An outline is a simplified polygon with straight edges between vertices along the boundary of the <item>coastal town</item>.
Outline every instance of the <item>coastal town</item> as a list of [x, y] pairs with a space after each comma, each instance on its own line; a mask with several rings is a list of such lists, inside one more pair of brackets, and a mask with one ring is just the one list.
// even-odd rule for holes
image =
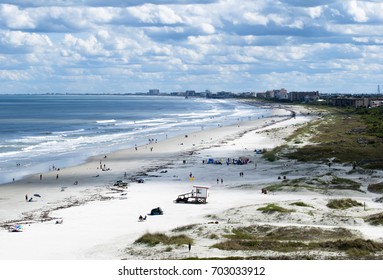
[[141, 93], [139, 94], [156, 95], [184, 96], [185, 98], [194, 97], [201, 97], [222, 99], [225, 98], [253, 98], [266, 101], [301, 103], [314, 103], [330, 105], [341, 107], [353, 107], [357, 108], [362, 107], [367, 108], [383, 106], [383, 94], [380, 93], [380, 86], [378, 86], [378, 92], [376, 93], [355, 94], [347, 93], [321, 93], [318, 91], [288, 91], [284, 88], [272, 90], [268, 90], [264, 92], [246, 92], [236, 93], [225, 91], [221, 91], [213, 93], [208, 90], [201, 92], [197, 92], [193, 90], [189, 90], [182, 92], [162, 93], [157, 89], [152, 89], [145, 93]]
[[[289, 91], [285, 88], [269, 90], [261, 92], [239, 92], [223, 91], [213, 92], [209, 90], [202, 91], [190, 90], [174, 92], [163, 92], [158, 89], [150, 89], [146, 92], [124, 93], [86, 93], [81, 95], [98, 95], [102, 94], [113, 95], [134, 95], [157, 96], [175, 96], [187, 98], [230, 99], [252, 99], [267, 102], [273, 102], [298, 104], [302, 103], [315, 104], [320, 104], [341, 107], [368, 108], [379, 107], [383, 106], [383, 95], [380, 91], [380, 85], [376, 93], [322, 93], [318, 91]], [[65, 93], [70, 95], [77, 94], [75, 93]], [[60, 93], [46, 93], [49, 94], [62, 94]]]

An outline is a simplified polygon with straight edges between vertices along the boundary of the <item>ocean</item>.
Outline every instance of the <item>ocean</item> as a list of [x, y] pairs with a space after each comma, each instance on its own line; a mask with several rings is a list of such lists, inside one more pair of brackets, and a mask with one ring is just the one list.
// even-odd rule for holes
[[47, 171], [53, 166], [61, 168], [82, 163], [90, 156], [99, 155], [117, 150], [146, 144], [151, 139], [161, 140], [188, 132], [214, 128], [221, 125], [226, 125], [270, 115], [269, 109], [247, 105], [233, 100], [223, 100], [199, 98], [191, 98], [187, 99], [180, 97], [160, 96], [122, 95], [0, 95], [0, 183], [10, 182], [14, 179], [19, 179], [26, 175]]

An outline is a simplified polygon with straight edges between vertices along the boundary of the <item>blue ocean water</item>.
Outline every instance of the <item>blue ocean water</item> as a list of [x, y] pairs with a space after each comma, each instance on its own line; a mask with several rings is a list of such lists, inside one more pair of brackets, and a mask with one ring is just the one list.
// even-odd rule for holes
[[270, 114], [269, 110], [251, 106], [233, 101], [198, 98], [185, 99], [180, 97], [160, 96], [104, 95], [0, 95], [0, 183], [11, 181], [13, 178], [18, 179], [28, 174], [48, 171], [50, 166], [63, 167], [78, 164], [85, 161], [90, 156], [102, 154], [123, 148], [131, 147], [148, 143], [148, 139], [156, 139], [160, 141], [166, 138], [185, 133], [234, 123], [245, 120], [258, 118], [262, 115], [266, 116]]

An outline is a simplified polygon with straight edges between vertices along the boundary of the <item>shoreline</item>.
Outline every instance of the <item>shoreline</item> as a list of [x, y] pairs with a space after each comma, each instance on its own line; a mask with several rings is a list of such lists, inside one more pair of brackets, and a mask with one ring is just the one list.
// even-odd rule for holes
[[[2, 148], [0, 167], [2, 174], [0, 178], [0, 183], [6, 183], [21, 179], [26, 176], [42, 172], [48, 172], [53, 166], [61, 168], [83, 164], [90, 157], [132, 147], [146, 144], [149, 138], [154, 138], [162, 140], [188, 132], [214, 128], [221, 124], [231, 124], [244, 119], [249, 115], [254, 115], [254, 119], [262, 114], [266, 116], [271, 112], [267, 108], [250, 106], [234, 100], [219, 101], [199, 100], [187, 100], [177, 97], [125, 97], [111, 98], [108, 107], [104, 108], [102, 101], [109, 98], [100, 96], [100, 98], [65, 98], [66, 105], [78, 101], [84, 106], [90, 100], [96, 107], [88, 107], [85, 111], [78, 106], [72, 110], [63, 108], [70, 111], [67, 115], [63, 114], [56, 118], [40, 121], [32, 115], [29, 122], [23, 124], [21, 120], [13, 124], [9, 123], [11, 134], [6, 131], [2, 138], [4, 142]], [[138, 109], [137, 103], [144, 105], [147, 101], [148, 110], [165, 104], [174, 105], [174, 109], [154, 110], [152, 115]], [[61, 98], [54, 98], [48, 97], [42, 98], [36, 97], [49, 108], [59, 106]], [[36, 109], [32, 105], [36, 104], [34, 96], [25, 100], [32, 104], [31, 110]], [[29, 109], [24, 117], [28, 119]], [[26, 131], [20, 134], [15, 130]]]
[[[105, 153], [102, 153], [88, 157], [83, 162], [73, 165], [66, 166], [61, 168], [59, 166], [59, 170], [55, 170], [43, 171], [26, 175], [21, 178], [14, 181], [5, 182], [0, 184], [0, 189], [5, 186], [13, 185], [17, 185], [21, 183], [31, 183], [31, 181], [36, 179], [37, 176], [43, 175], [44, 178], [54, 173], [57, 175], [64, 171], [68, 169], [73, 169], [90, 164], [94, 164], [98, 161], [103, 160], [106, 155], [105, 163], [112, 157], [110, 156], [117, 158], [121, 155], [129, 154], [137, 147], [141, 152], [143, 148], [145, 151], [152, 146], [153, 147], [164, 142], [180, 142], [175, 144], [179, 145], [180, 143], [187, 142], [188, 139], [183, 139], [184, 135], [188, 134], [192, 135], [203, 134], [207, 131], [196, 130], [198, 131], [190, 131], [185, 133], [181, 135], [177, 135], [169, 138], [163, 139], [157, 142], [149, 144], [145, 144], [138, 146], [119, 149]], [[265, 117], [254, 120], [249, 120], [229, 125], [223, 126], [218, 124], [216, 128], [212, 129], [215, 131], [226, 127], [227, 128], [239, 126], [240, 124], [244, 124], [247, 126], [252, 126], [253, 123], [258, 123], [259, 121], [276, 118], [289, 115], [287, 114], [284, 115], [280, 113], [281, 114], [273, 114], [269, 117]], [[280, 106], [276, 107], [277, 106], [273, 107], [273, 104], [268, 104], [267, 107], [270, 107], [273, 111], [278, 110], [284, 110], [287, 112], [292, 112], [291, 110], [281, 109]], [[185, 152], [182, 146], [178, 151], [174, 151], [174, 153]], [[255, 106], [250, 103], [245, 103], [250, 106]], [[207, 146], [208, 142], [204, 143], [199, 143]], [[190, 149], [194, 149], [196, 146], [191, 147], [189, 146]], [[267, 126], [272, 124], [268, 123]], [[259, 128], [253, 128], [258, 130]], [[247, 133], [245, 131], [241, 133]], [[213, 139], [209, 139], [213, 141]], [[212, 145], [214, 145], [214, 141]]]
[[[174, 248], [169, 252], [161, 246], [151, 249], [141, 245], [135, 245], [134, 241], [146, 232], [170, 232], [175, 228], [196, 224], [202, 226], [202, 235], [188, 232], [197, 242], [193, 249], [199, 257], [224, 256], [232, 252], [212, 250], [207, 246], [214, 241], [203, 237], [233, 228], [238, 225], [266, 224], [297, 225], [305, 226], [314, 225], [329, 227], [343, 226], [349, 228], [353, 226], [374, 238], [379, 238], [372, 227], [359, 228], [363, 224], [359, 218], [354, 218], [355, 224], [342, 221], [324, 206], [327, 200], [334, 197], [350, 196], [364, 202], [370, 207], [369, 214], [377, 213], [383, 206], [369, 202], [374, 195], [348, 191], [336, 191], [332, 194], [324, 194], [301, 190], [295, 193], [286, 192], [261, 195], [261, 188], [278, 182], [277, 176], [285, 173], [291, 179], [329, 172], [324, 167], [314, 163], [306, 164], [286, 161], [270, 163], [254, 153], [254, 149], [271, 149], [284, 143], [284, 139], [299, 127], [317, 118], [300, 107], [289, 107], [305, 113], [297, 113], [295, 118], [288, 117], [282, 106], [274, 109], [275, 117], [243, 122], [236, 125], [215, 128], [214, 130], [194, 132], [147, 145], [115, 152], [90, 158], [85, 164], [62, 169], [57, 180], [56, 172], [44, 173], [41, 182], [38, 174], [0, 187], [3, 192], [0, 202], [0, 247], [11, 248], [0, 253], [0, 259], [150, 259], [185, 258], [183, 247]], [[271, 216], [258, 213], [256, 209], [268, 203], [278, 203], [288, 208], [291, 201], [307, 201], [324, 221], [317, 220], [298, 209], [285, 217]], [[209, 203], [202, 205], [187, 205], [173, 203], [178, 195], [189, 191], [194, 184], [210, 186]], [[220, 165], [202, 164], [203, 160], [210, 158], [234, 158], [249, 157], [252, 163], [243, 165]], [[5, 230], [13, 223], [21, 223], [24, 229], [22, 233], [10, 233]], [[25, 202], [24, 195], [28, 191], [42, 195], [32, 203]], [[117, 190], [111, 185], [118, 180], [130, 181], [127, 189]], [[161, 207], [166, 213], [162, 216], [149, 216], [150, 208]], [[348, 167], [336, 166], [333, 173], [339, 177]], [[148, 215], [148, 219], [140, 224], [137, 218], [141, 215]], [[144, 183], [134, 182], [138, 178], [144, 179]], [[362, 175], [351, 175], [356, 181]], [[365, 212], [352, 212], [360, 217]], [[106, 171], [100, 170], [100, 164], [105, 166]], [[193, 180], [189, 180], [189, 173], [193, 173]], [[214, 227], [210, 222], [219, 222]], [[249, 255], [243, 252], [238, 255]], [[63, 220], [62, 224], [55, 223]]]
[[[137, 151], [133, 148], [123, 149], [106, 155], [106, 160], [103, 155], [90, 157], [85, 163], [78, 165], [60, 169], [61, 170], [41, 173], [43, 180], [39, 179], [40, 174], [29, 175], [20, 180], [0, 185], [2, 192], [0, 216], [0, 228], [7, 229], [11, 224], [18, 223], [28, 226], [33, 225], [41, 221], [54, 221], [58, 219], [54, 217], [44, 217], [44, 213], [54, 212], [58, 209], [64, 209], [103, 199], [104, 194], [111, 192], [110, 187], [117, 180], [129, 180], [131, 184], [136, 184], [131, 181], [139, 177], [147, 177], [147, 174], [170, 164], [176, 160], [180, 164], [192, 154], [204, 150], [220, 145], [219, 142], [224, 142], [236, 138], [240, 134], [244, 134], [250, 130], [259, 129], [265, 125], [274, 125], [272, 118], [276, 121], [286, 118], [286, 111], [274, 107], [275, 113], [272, 117], [242, 122], [238, 124], [222, 127], [218, 127], [211, 131], [202, 131], [192, 132], [187, 135], [182, 135], [158, 142], [137, 147]], [[99, 168], [100, 160], [111, 170], [103, 171]], [[34, 198], [33, 203], [29, 203], [24, 200], [25, 195]], [[39, 194], [42, 198], [35, 198], [33, 194]], [[119, 194], [113, 193], [112, 195], [120, 199]], [[126, 171], [127, 177], [123, 178]]]
[[[90, 189], [108, 189], [118, 180], [125, 180], [133, 183], [137, 178], [144, 177], [147, 171], [158, 169], [170, 163], [169, 157], [178, 157], [180, 162], [195, 151], [207, 149], [217, 145], [221, 142], [227, 141], [227, 133], [232, 138], [252, 130], [258, 129], [275, 124], [281, 118], [288, 118], [285, 109], [273, 108], [273, 116], [239, 123], [227, 126], [219, 126], [210, 131], [195, 131], [189, 133], [187, 138], [183, 135], [176, 136], [156, 143], [146, 144], [137, 147], [136, 151], [134, 147], [119, 150], [106, 154], [89, 157], [84, 163], [55, 170], [27, 175], [18, 180], [0, 185], [0, 189], [5, 197], [9, 197], [9, 202], [0, 209], [13, 208], [13, 202], [19, 206], [14, 214], [6, 213], [0, 210], [0, 228], [8, 227], [10, 223], [19, 222], [25, 218], [19, 216], [23, 213], [24, 208], [28, 211], [37, 211], [41, 206], [40, 199], [34, 199], [39, 204], [29, 203], [27, 208], [22, 203], [25, 195], [34, 198], [32, 194], [39, 194], [48, 197], [53, 196], [53, 201], [44, 199], [45, 203], [55, 203], [57, 192], [64, 189], [58, 199], [68, 199], [65, 194], [70, 190], [75, 193]], [[106, 171], [102, 171], [101, 166], [105, 166]]]

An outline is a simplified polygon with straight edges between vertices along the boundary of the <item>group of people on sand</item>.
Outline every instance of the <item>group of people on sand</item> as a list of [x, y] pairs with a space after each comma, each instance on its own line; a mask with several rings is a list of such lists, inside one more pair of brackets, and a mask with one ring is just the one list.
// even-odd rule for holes
[[147, 217], [145, 214], [144, 218], [142, 215], [140, 215], [138, 221], [141, 222], [146, 221]]
[[50, 166], [49, 167], [49, 171], [60, 171], [60, 168], [58, 168], [54, 165]]
[[[102, 160], [100, 160], [100, 163], [99, 168], [96, 169], [101, 169], [103, 171], [109, 171], [110, 169], [111, 168], [107, 168], [105, 162], [103, 165]], [[106, 157], [107, 156], [103, 157], [106, 158]]]
[[30, 199], [26, 193], [25, 197], [25, 201], [30, 202], [34, 201], [33, 200], [33, 197], [30, 197]]

